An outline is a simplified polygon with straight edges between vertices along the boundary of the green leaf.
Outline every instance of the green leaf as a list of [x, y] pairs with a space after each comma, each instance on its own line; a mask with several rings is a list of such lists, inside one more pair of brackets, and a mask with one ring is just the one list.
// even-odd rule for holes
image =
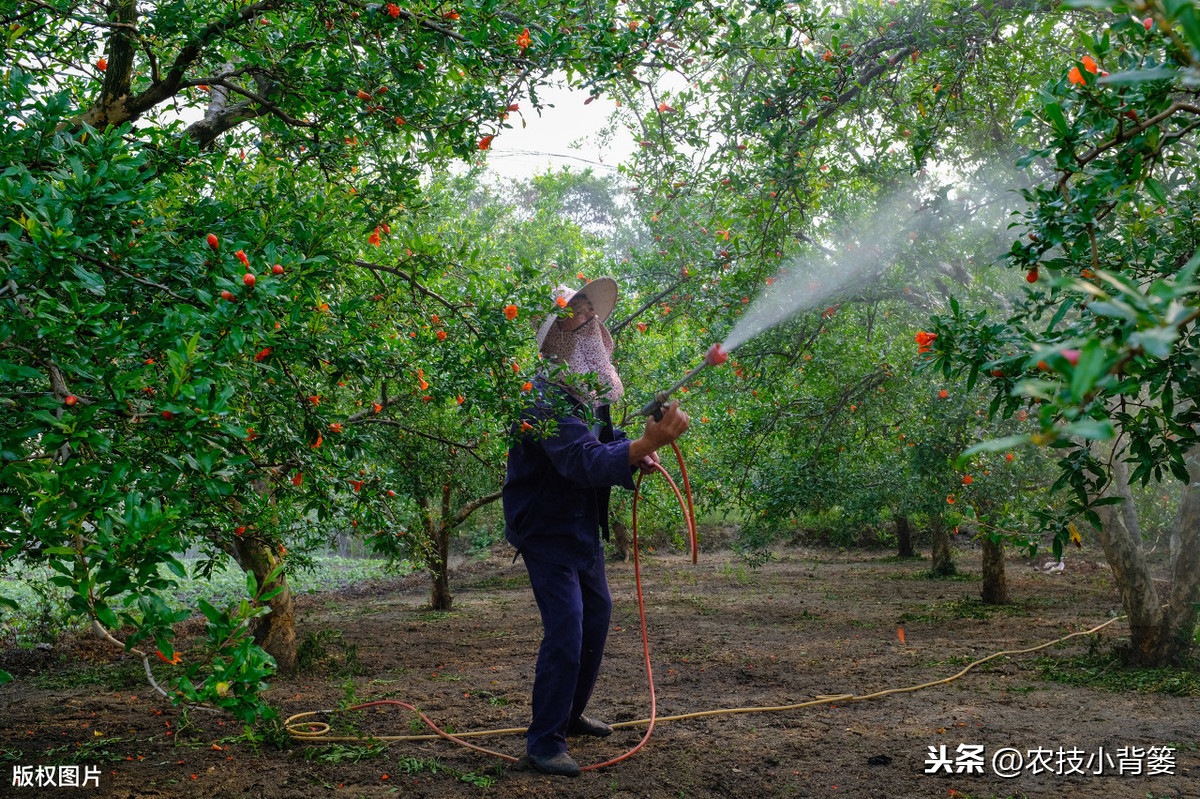
[[1030, 434], [1020, 434], [984, 441], [974, 445], [961, 453], [955, 463], [960, 466], [973, 456], [980, 453], [987, 453], [1008, 450], [1029, 442]]
[[80, 281], [87, 291], [98, 296], [103, 296], [106, 292], [106, 286], [102, 278], [97, 274], [86, 269], [78, 262], [72, 262], [70, 269]]
[[1069, 127], [1059, 103], [1053, 102], [1045, 106], [1046, 115], [1059, 136], [1064, 137], [1069, 133]]
[[1077, 436], [1090, 440], [1104, 440], [1111, 439], [1115, 434], [1115, 429], [1112, 423], [1108, 420], [1083, 419], [1064, 426], [1063, 431], [1066, 435]]
[[1093, 339], [1087, 342], [1081, 352], [1078, 362], [1070, 372], [1071, 377], [1070, 388], [1072, 398], [1077, 401], [1081, 400], [1091, 392], [1097, 380], [1107, 372], [1108, 366], [1108, 357], [1100, 341]]
[[198, 599], [198, 606], [203, 615], [211, 622], [217, 625], [221, 625], [226, 619], [225, 615], [210, 603], [203, 599]]
[[1159, 181], [1152, 177], [1148, 176], [1144, 179], [1143, 183], [1147, 191], [1150, 195], [1158, 204], [1163, 205], [1167, 203], [1167, 197], [1165, 188]]
[[1139, 331], [1130, 336], [1129, 342], [1131, 346], [1142, 348], [1148, 354], [1157, 358], [1164, 359], [1169, 357], [1176, 341], [1178, 340], [1179, 332], [1175, 326], [1165, 326]]
[[1097, 83], [1101, 85], [1127, 86], [1150, 81], [1165, 80], [1173, 80], [1177, 74], [1175, 69], [1160, 66], [1146, 69], [1127, 70], [1099, 78]]

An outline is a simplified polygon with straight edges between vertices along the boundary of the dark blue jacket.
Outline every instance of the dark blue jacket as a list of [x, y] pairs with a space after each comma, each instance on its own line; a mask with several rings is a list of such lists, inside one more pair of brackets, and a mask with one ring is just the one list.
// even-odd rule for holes
[[[628, 462], [629, 441], [621, 431], [600, 425], [588, 426], [583, 407], [561, 388], [540, 380], [535, 383], [533, 397], [512, 429], [513, 443], [508, 454], [507, 475], [502, 494], [507, 540], [521, 553], [548, 562], [580, 569], [592, 569], [604, 561], [599, 532], [607, 511], [610, 488], [617, 485], [634, 490], [633, 469]], [[522, 431], [522, 423], [530, 425], [532, 429]]]

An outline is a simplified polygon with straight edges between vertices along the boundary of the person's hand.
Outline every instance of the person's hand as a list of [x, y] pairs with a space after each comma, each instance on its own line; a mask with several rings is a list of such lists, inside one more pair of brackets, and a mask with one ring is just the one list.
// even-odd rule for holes
[[661, 420], [655, 420], [653, 416], [647, 418], [646, 426], [643, 436], [655, 444], [654, 450], [666, 445], [674, 441], [689, 429], [690, 419], [680, 405], [677, 399], [662, 408], [663, 415]]
[[657, 452], [651, 452], [650, 454], [643, 457], [635, 464], [641, 473], [647, 475], [657, 471], [660, 460]]
[[687, 430], [690, 424], [688, 416], [676, 400], [664, 407], [662, 420], [656, 420], [652, 417], [647, 418], [646, 427], [641, 437], [631, 442], [629, 452], [629, 464], [640, 466], [643, 459], [651, 455], [659, 448], [673, 442]]

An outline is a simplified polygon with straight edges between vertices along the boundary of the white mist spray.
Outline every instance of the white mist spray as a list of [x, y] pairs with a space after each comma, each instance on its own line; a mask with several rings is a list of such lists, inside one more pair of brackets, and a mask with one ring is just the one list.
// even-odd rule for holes
[[870, 284], [887, 268], [899, 247], [910, 241], [913, 217], [918, 205], [910, 191], [891, 196], [868, 220], [862, 220], [847, 228], [849, 232], [844, 239], [829, 246], [820, 246], [818, 252], [791, 260], [754, 301], [731, 331], [721, 346], [726, 351], [730, 351], [803, 311], [811, 309], [829, 300]]

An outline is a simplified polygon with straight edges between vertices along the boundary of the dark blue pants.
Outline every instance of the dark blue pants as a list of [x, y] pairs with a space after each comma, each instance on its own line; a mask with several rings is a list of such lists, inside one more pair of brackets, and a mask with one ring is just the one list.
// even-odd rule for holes
[[532, 721], [527, 734], [527, 753], [539, 756], [549, 756], [566, 751], [565, 731], [569, 721], [581, 715], [593, 691], [601, 665], [612, 607], [603, 560], [592, 570], [583, 570], [549, 563], [525, 555], [524, 559], [543, 624], [544, 634], [537, 661], [532, 697]]

